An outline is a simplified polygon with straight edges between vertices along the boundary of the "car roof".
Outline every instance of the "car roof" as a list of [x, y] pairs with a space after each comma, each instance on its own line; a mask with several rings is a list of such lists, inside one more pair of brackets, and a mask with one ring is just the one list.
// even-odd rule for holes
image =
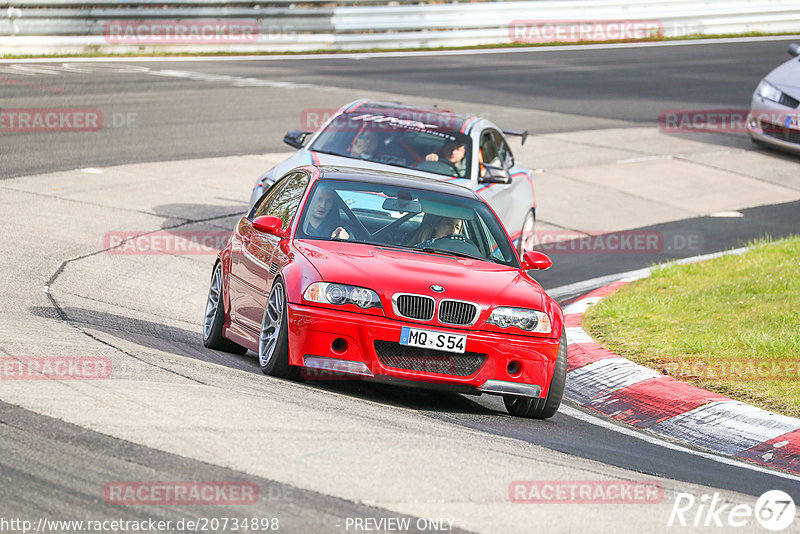
[[387, 116], [423, 122], [434, 122], [438, 130], [459, 132], [465, 123], [473, 121], [478, 117], [456, 113], [445, 108], [412, 106], [394, 102], [385, 102], [368, 100], [363, 102], [357, 102], [346, 107], [343, 113], [364, 112], [379, 113]]
[[409, 187], [459, 196], [464, 198], [479, 199], [478, 195], [472, 190], [462, 186], [440, 180], [414, 175], [371, 169], [322, 165], [316, 166], [320, 173], [320, 180], [337, 180], [356, 181], [391, 186]]

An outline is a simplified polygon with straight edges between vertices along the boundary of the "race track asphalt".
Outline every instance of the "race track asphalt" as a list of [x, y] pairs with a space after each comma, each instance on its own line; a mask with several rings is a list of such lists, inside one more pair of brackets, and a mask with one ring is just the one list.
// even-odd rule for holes
[[[659, 112], [669, 109], [746, 108], [753, 88], [765, 71], [784, 60], [787, 41], [643, 48], [441, 56], [224, 61], [0, 64], [4, 108], [83, 107], [103, 110], [102, 132], [3, 134], [0, 170], [5, 235], [0, 240], [8, 299], [0, 308], [0, 350], [4, 355], [95, 354], [111, 357], [122, 373], [107, 385], [3, 384], [0, 398], [4, 516], [68, 518], [220, 516], [241, 511], [208, 507], [114, 507], [101, 500], [103, 485], [114, 480], [249, 480], [259, 485], [262, 499], [247, 515], [279, 514], [289, 532], [337, 531], [345, 517], [447, 516], [469, 531], [525, 530], [535, 520], [556, 532], [590, 527], [598, 514], [621, 532], [661, 531], [676, 493], [721, 491], [728, 503], [759, 495], [767, 489], [782, 489], [800, 501], [798, 480], [699, 455], [637, 435], [566, 403], [565, 410], [543, 423], [507, 417], [499, 398], [410, 391], [390, 386], [358, 383], [292, 384], [261, 376], [254, 359], [210, 352], [200, 346], [198, 328], [212, 256], [116, 257], [103, 252], [103, 237], [109, 230], [228, 230], [243, 210], [258, 169], [265, 169], [287, 148], [279, 143], [285, 129], [301, 127], [310, 110], [327, 110], [359, 97], [396, 98], [484, 114], [507, 127], [530, 129], [532, 137], [656, 128]], [[553, 253], [554, 268], [535, 277], [548, 289], [665, 260], [739, 246], [756, 237], [796, 234], [800, 228], [797, 200], [772, 189], [766, 205], [730, 204], [744, 216], [724, 219], [703, 213], [660, 220], [625, 227], [671, 235], [702, 235], [702, 249], [622, 255]], [[639, 478], [660, 480], [669, 496], [661, 505], [631, 511], [602, 505], [580, 507], [567, 518], [539, 506], [508, 505], [506, 490], [512, 480], [548, 477], [555, 479]], [[790, 170], [798, 160], [752, 149], [746, 137], [715, 135], [683, 138]], [[543, 227], [570, 220], [570, 213], [546, 214], [550, 196], [540, 194]], [[529, 152], [520, 151], [533, 168], [541, 161], [531, 140]], [[778, 184], [787, 191], [800, 191], [789, 177]]]

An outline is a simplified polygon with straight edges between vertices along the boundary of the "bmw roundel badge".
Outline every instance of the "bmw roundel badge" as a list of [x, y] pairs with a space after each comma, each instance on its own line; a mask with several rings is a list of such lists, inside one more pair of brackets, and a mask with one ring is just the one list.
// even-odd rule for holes
[[430, 286], [430, 289], [434, 291], [434, 292], [441, 293], [445, 290], [444, 289], [442, 286], [435, 284]]

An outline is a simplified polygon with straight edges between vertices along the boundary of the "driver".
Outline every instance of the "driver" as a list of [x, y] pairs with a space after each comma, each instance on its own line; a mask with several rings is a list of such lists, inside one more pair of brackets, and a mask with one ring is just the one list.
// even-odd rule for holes
[[[466, 146], [464, 142], [452, 141], [444, 145], [442, 152], [443, 155], [446, 160], [453, 164], [460, 176], [465, 176], [466, 170], [466, 161], [465, 157], [466, 153]], [[440, 156], [434, 152], [425, 156], [426, 161], [434, 162], [439, 161]]]
[[340, 224], [338, 208], [334, 209], [336, 205], [336, 194], [332, 189], [326, 188], [320, 188], [315, 195], [306, 218], [303, 230], [307, 235], [315, 237], [328, 237], [338, 239], [349, 239], [350, 235]]

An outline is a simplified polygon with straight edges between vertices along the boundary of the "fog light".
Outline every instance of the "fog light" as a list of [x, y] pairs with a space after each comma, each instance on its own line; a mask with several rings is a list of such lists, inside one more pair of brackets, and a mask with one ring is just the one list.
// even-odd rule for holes
[[338, 353], [343, 353], [348, 349], [348, 344], [346, 340], [342, 338], [337, 338], [332, 342], [331, 347], [332, 351]]
[[339, 375], [339, 373], [370, 377], [374, 376], [363, 362], [345, 360], [309, 355], [303, 356], [303, 364], [305, 368], [328, 371]]

